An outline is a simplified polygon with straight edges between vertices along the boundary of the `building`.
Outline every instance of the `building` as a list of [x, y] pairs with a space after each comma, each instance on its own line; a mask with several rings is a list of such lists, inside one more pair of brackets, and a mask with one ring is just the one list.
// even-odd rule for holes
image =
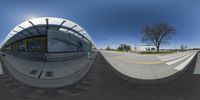
[[94, 47], [94, 43], [93, 41], [86, 31], [80, 26], [73, 22], [72, 21], [60, 18], [46, 17], [42, 17], [44, 18], [38, 18], [29, 20], [22, 23], [16, 26], [6, 37], [1, 45], [2, 50], [8, 53], [11, 53], [20, 56], [24, 56], [22, 57], [44, 60], [48, 60], [50, 54], [51, 58], [53, 53], [56, 57], [58, 53], [62, 53], [67, 56], [67, 53], [72, 53], [81, 52], [86, 54], [86, 53], [91, 51]]
[[18, 25], [8, 34], [4, 40], [1, 45], [1, 63], [3, 63], [5, 67], [14, 78], [20, 82], [34, 87], [51, 88], [61, 87], [71, 85], [77, 82], [85, 76], [90, 70], [91, 66], [95, 59], [92, 59], [94, 54], [93, 50], [95, 46], [93, 41], [87, 32], [80, 26], [72, 21], [60, 18], [46, 17], [38, 18], [29, 20], [22, 23]]
[[140, 51], [143, 52], [156, 51], [157, 50], [156, 46], [152, 45], [141, 45], [137, 48], [139, 52]]

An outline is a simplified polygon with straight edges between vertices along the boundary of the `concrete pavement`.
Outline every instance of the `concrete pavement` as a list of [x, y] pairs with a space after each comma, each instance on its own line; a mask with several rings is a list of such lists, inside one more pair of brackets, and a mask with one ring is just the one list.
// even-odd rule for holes
[[193, 74], [200, 74], [200, 53], [198, 53], [197, 62], [196, 60], [195, 68]]
[[[7, 78], [2, 80], [1, 78], [0, 83], [0, 98], [4, 100], [67, 100], [65, 99], [74, 100], [199, 100], [200, 98], [199, 94], [200, 92], [200, 75], [195, 74], [192, 74], [194, 70], [195, 63], [194, 59], [189, 69], [183, 74], [180, 77], [173, 81], [171, 81], [165, 84], [149, 85], [143, 85], [131, 83], [130, 82], [125, 80], [120, 77], [112, 70], [112, 66], [103, 58], [101, 54], [98, 54], [97, 58], [90, 71], [86, 77], [85, 77], [87, 80], [80, 81], [81, 85], [72, 86], [71, 88], [62, 88], [46, 90], [40, 89], [26, 88], [10, 87], [6, 87], [2, 84], [10, 84], [9, 82], [5, 82], [5, 80], [9, 80]], [[17, 91], [11, 93], [7, 92], [8, 90], [11, 91]], [[14, 93], [19, 94], [21, 94], [17, 96], [13, 95]], [[86, 85], [85, 83], [90, 83]]]
[[[14, 77], [18, 80], [25, 84], [27, 84], [36, 87], [48, 88], [52, 88], [61, 87], [73, 84], [80, 80], [83, 76], [84, 77], [91, 67], [94, 61], [94, 59], [88, 59], [87, 56], [83, 56], [75, 59], [60, 61], [48, 62], [38, 61], [34, 61], [21, 58], [8, 54], [5, 53], [5, 56], [2, 56], [2, 60], [5, 66], [4, 66], [12, 75]], [[97, 53], [94, 53], [94, 57], [96, 54]]]
[[163, 83], [174, 79], [180, 75], [186, 68], [187, 70], [187, 65], [191, 62], [196, 55], [197, 53], [197, 51], [178, 52], [179, 53], [156, 55], [149, 55], [130, 53], [125, 52], [105, 51], [100, 51], [106, 60], [110, 63], [114, 70], [124, 78], [134, 82], [144, 84], [148, 84]]
[[0, 74], [3, 74], [3, 71], [1, 61], [0, 64]]

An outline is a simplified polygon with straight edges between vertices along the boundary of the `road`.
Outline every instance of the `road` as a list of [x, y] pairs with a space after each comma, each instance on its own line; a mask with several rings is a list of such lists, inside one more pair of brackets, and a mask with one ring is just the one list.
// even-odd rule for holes
[[148, 84], [153, 82], [154, 83], [165, 82], [174, 78], [175, 76], [172, 75], [179, 75], [178, 73], [183, 71], [195, 56], [197, 52], [198, 51], [177, 52], [179, 53], [156, 55], [150, 55], [131, 53], [124, 52], [108, 51], [101, 51], [102, 54], [107, 61], [111, 64], [114, 69], [123, 75], [130, 77], [129, 79], [132, 78], [137, 79], [134, 81], [141, 83], [148, 83]]
[[199, 94], [200, 94], [200, 74], [193, 74], [194, 69], [196, 61], [194, 59], [191, 63], [190, 69], [189, 69], [177, 79], [164, 84], [154, 85], [142, 85], [131, 83], [125, 80], [118, 76], [107, 61], [103, 57], [100, 53], [99, 53], [94, 64], [92, 68], [86, 77], [76, 85], [69, 87], [62, 88], [56, 89], [38, 89], [27, 87], [22, 88], [16, 87], [12, 87], [5, 84], [11, 84], [8, 77], [4, 78], [5, 76], [1, 78], [0, 85], [0, 98], [3, 100], [67, 100], [65, 99], [74, 100], [199, 100], [200, 98]]

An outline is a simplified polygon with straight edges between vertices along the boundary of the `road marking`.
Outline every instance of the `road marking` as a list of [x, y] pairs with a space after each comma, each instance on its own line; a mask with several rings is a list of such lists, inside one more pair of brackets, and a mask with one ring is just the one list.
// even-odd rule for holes
[[145, 64], [143, 65], [152, 64], [161, 64], [165, 62], [162, 61], [158, 61], [148, 62], [144, 61], [146, 62], [136, 61], [130, 60], [119, 57], [115, 57], [116, 59], [121, 60], [125, 62], [136, 64]]
[[161, 59], [161, 61], [167, 61], [179, 58], [187, 55], [188, 54], [183, 54], [185, 55], [179, 55], [168, 58]]
[[1, 63], [0, 64], [0, 74], [3, 74], [3, 71]]
[[180, 71], [181, 70], [187, 65], [189, 64], [189, 63], [193, 58], [196, 54], [198, 52], [195, 53], [185, 61], [181, 64], [178, 66], [173, 69], [175, 69]]
[[179, 55], [180, 54], [172, 54], [170, 55], [160, 56], [156, 56], [160, 59], [164, 59], [172, 57]]
[[183, 57], [172, 61], [166, 63], [167, 65], [171, 65], [176, 63], [182, 60], [187, 58], [193, 54], [189, 54], [189, 55]]
[[160, 56], [156, 56], [160, 59], [164, 59], [169, 58], [176, 56], [178, 56], [184, 54], [188, 54], [190, 52], [177, 52], [179, 53], [175, 53], [168, 55]]

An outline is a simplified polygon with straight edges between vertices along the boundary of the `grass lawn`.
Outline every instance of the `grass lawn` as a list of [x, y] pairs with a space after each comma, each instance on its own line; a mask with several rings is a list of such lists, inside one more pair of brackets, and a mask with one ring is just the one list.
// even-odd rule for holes
[[139, 52], [139, 54], [165, 54], [174, 53], [176, 51], [162, 51], [158, 52]]

